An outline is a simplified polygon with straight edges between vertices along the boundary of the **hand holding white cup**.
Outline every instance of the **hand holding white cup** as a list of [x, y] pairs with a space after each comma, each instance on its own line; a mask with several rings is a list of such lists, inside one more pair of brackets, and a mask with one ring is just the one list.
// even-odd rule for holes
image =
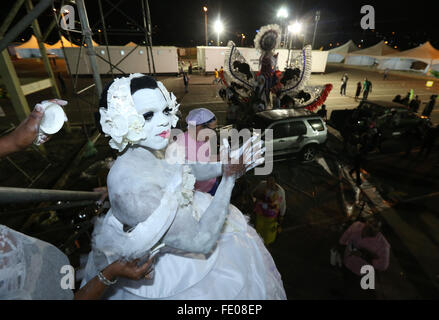
[[58, 99], [54, 99], [47, 101], [43, 101], [35, 106], [41, 108], [44, 113], [43, 117], [40, 124], [37, 136], [34, 142], [35, 145], [39, 145], [48, 140], [48, 136], [52, 135], [56, 133], [61, 129], [64, 124], [64, 122], [68, 121], [67, 117], [62, 107], [68, 103], [67, 101]]

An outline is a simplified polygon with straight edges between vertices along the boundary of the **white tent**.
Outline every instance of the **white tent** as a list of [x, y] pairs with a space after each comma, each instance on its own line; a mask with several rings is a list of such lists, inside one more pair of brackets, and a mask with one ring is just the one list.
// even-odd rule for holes
[[354, 65], [366, 65], [370, 66], [375, 64], [378, 60], [384, 56], [385, 56], [399, 52], [397, 50], [390, 47], [384, 41], [380, 41], [380, 42], [370, 47], [360, 50], [354, 52], [348, 53], [345, 60], [345, 64]]
[[389, 69], [400, 70], [409, 70], [411, 65], [415, 61], [421, 61], [427, 64], [427, 68], [423, 71], [426, 72], [434, 65], [439, 63], [439, 50], [435, 49], [431, 44], [431, 43], [427, 41], [423, 44], [417, 47], [407, 50], [401, 52], [395, 53], [388, 55], [388, 59], [382, 60], [380, 68], [384, 68], [389, 67]]
[[33, 34], [30, 39], [26, 42], [14, 48], [17, 56], [17, 58], [28, 58], [41, 57], [40, 53], [37, 39]]
[[[41, 56], [37, 39], [33, 34], [30, 39], [26, 42], [14, 48], [17, 56], [17, 58], [40, 58]], [[44, 44], [48, 54], [53, 54], [59, 57], [63, 57], [62, 47], [61, 40], [57, 40], [59, 41], [52, 45]], [[72, 43], [63, 36], [62, 35], [62, 40], [64, 47], [79, 47]], [[98, 44], [95, 45], [98, 46]]]
[[342, 62], [346, 55], [351, 52], [358, 50], [357, 46], [355, 44], [352, 40], [349, 40], [349, 41], [342, 45], [338, 47], [328, 50], [328, 58], [327, 62], [335, 62], [339, 63]]
[[64, 47], [78, 47], [78, 46], [72, 43], [63, 36], [61, 36], [62, 38], [62, 43], [60, 39], [59, 41], [52, 45], [46, 44], [45, 45], [46, 50], [47, 48], [47, 52], [55, 55], [60, 58], [64, 58], [62, 47], [64, 44]]

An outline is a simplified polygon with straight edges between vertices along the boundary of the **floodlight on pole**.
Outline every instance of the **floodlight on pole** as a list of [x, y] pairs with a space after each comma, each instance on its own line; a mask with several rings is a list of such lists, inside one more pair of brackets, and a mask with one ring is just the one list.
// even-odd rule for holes
[[208, 9], [207, 6], [203, 6], [204, 15], [205, 21], [205, 44], [207, 47], [208, 43], [208, 39], [207, 22], [207, 13]]
[[217, 34], [217, 46], [221, 45], [220, 44], [220, 40], [219, 42], [220, 37], [220, 33], [222, 32], [224, 28], [222, 23], [219, 19], [215, 22], [214, 27], [214, 28]]
[[312, 45], [313, 50], [314, 48], [315, 38], [316, 36], [317, 26], [320, 19], [320, 11], [316, 11], [315, 18], [315, 26], [313, 36]]
[[288, 22], [285, 22], [287, 17], [288, 17], [288, 12], [286, 8], [285, 7], [281, 7], [278, 11], [277, 13], [277, 17], [281, 20], [281, 29], [282, 27], [281, 42], [282, 40], [282, 34], [283, 36], [283, 41], [286, 42], [287, 34], [286, 27], [286, 23]]
[[288, 12], [286, 8], [285, 7], [281, 7], [278, 11], [277, 13], [277, 17], [280, 18], [287, 18], [288, 16]]
[[302, 28], [302, 23], [298, 22], [295, 22], [295, 23], [288, 26], [288, 30], [290, 33], [297, 34], [301, 32]]

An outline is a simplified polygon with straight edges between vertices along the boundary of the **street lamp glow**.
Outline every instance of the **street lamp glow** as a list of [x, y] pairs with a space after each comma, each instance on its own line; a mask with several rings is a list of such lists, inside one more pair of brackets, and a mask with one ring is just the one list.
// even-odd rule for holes
[[208, 8], [205, 6], [203, 6], [203, 11], [206, 12], [208, 11]]
[[301, 32], [302, 28], [302, 24], [298, 22], [296, 22], [293, 24], [288, 26], [288, 31], [294, 34], [297, 34]]
[[217, 20], [214, 25], [215, 30], [217, 33], [221, 33], [223, 30], [223, 25], [221, 21], [219, 20]]
[[217, 34], [217, 46], [221, 45], [220, 44], [220, 34], [223, 30], [224, 29], [223, 26], [222, 22], [219, 19], [215, 22], [214, 27], [214, 28]]
[[286, 8], [285, 7], [281, 7], [278, 11], [277, 16], [279, 18], [287, 18], [288, 16], [288, 12]]

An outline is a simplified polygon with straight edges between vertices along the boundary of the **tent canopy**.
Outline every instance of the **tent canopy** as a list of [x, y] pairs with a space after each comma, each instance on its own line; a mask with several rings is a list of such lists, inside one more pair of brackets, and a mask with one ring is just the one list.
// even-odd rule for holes
[[390, 55], [388, 56], [392, 58], [411, 59], [421, 61], [430, 64], [439, 63], [439, 51], [433, 47], [429, 41], [428, 41], [423, 44], [415, 48], [396, 53]]
[[350, 52], [357, 51], [358, 49], [354, 42], [351, 40], [349, 40], [349, 41], [342, 45], [338, 47], [328, 50], [329, 54], [339, 54], [343, 55], [348, 53]]
[[379, 57], [388, 55], [398, 53], [399, 51], [390, 47], [390, 46], [386, 45], [384, 41], [380, 41], [380, 42], [370, 47], [350, 53], [347, 55], [360, 56]]

